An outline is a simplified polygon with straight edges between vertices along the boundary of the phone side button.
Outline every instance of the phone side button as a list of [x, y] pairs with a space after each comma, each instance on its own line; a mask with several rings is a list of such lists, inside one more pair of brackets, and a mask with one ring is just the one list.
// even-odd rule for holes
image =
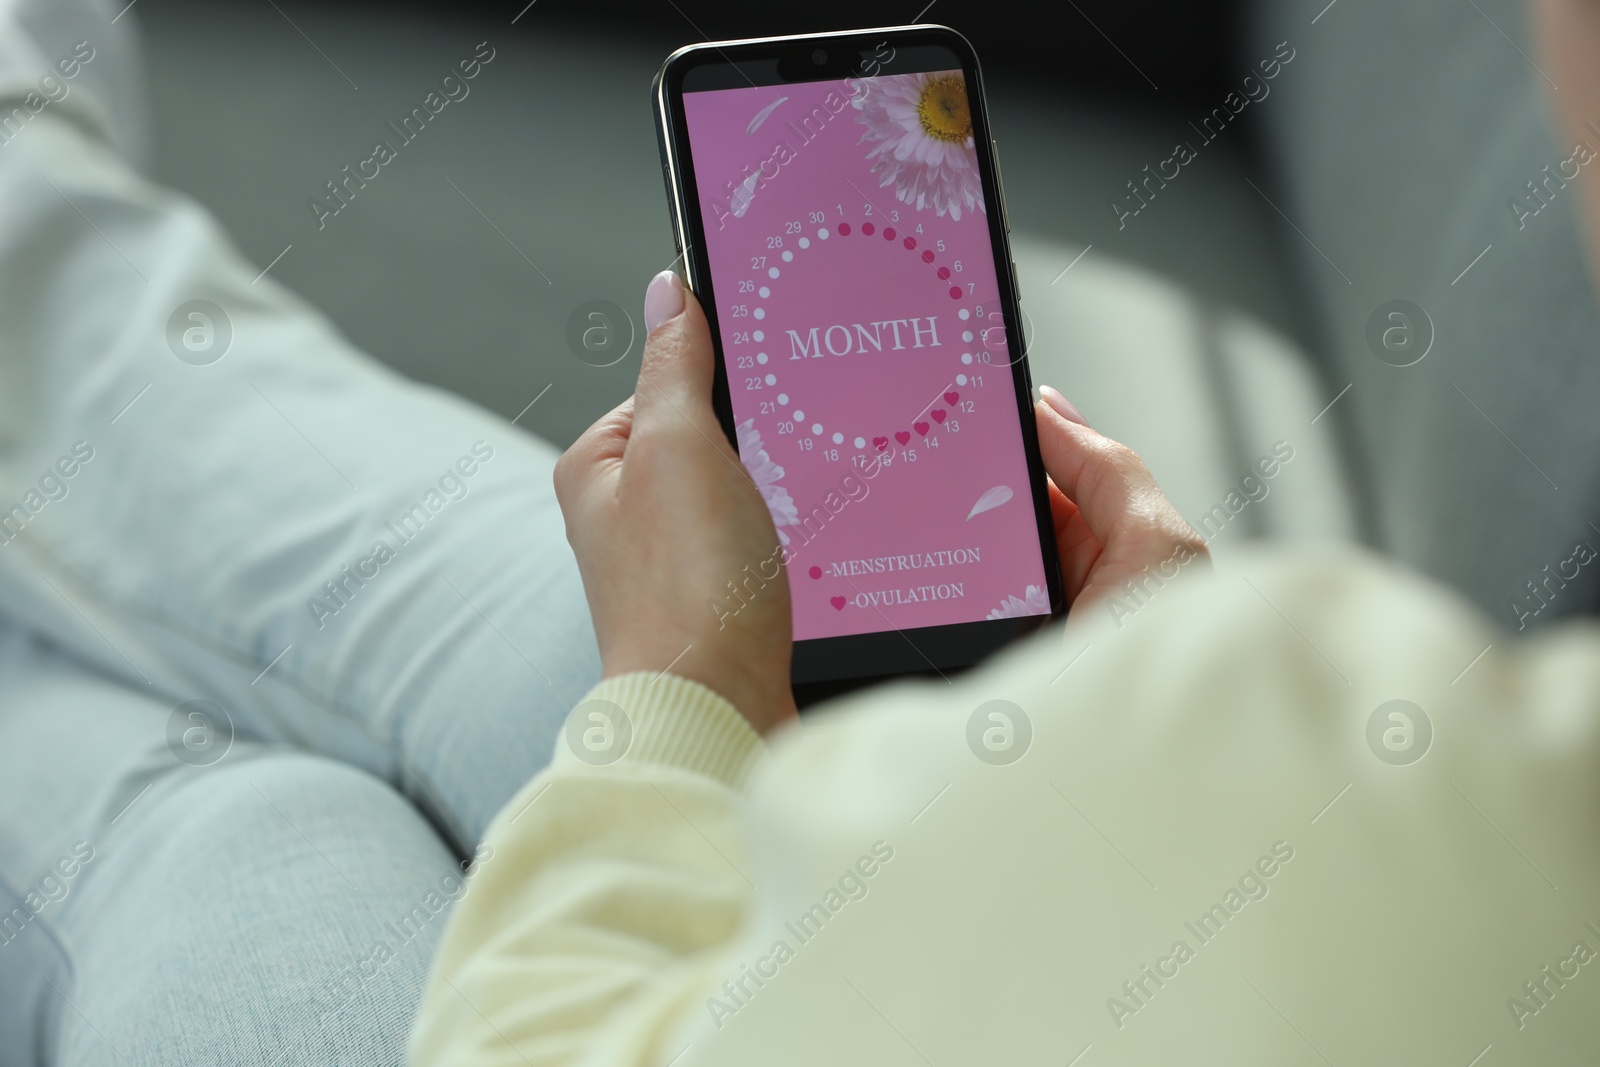
[[672, 192], [672, 185], [670, 168], [664, 163], [662, 168], [667, 194], [670, 221], [672, 227], [675, 251], [681, 255], [683, 251], [683, 244], [678, 222], [677, 213]]
[[1006, 204], [1002, 172], [999, 158], [997, 140], [991, 138], [992, 158], [994, 162], [996, 186], [999, 191], [1001, 214], [1005, 231], [1010, 234], [1009, 217], [1009, 212]]
[[1010, 269], [1013, 286], [1013, 290], [1019, 302], [1021, 298], [1021, 293], [1015, 261], [1014, 259], [1010, 261]]

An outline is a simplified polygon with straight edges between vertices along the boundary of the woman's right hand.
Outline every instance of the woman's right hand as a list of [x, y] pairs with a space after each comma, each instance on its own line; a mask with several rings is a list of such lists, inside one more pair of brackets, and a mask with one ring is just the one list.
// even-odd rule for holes
[[1204, 538], [1173, 508], [1140, 458], [1130, 449], [1092, 429], [1065, 396], [1049, 386], [1042, 386], [1035, 411], [1042, 457], [1050, 481], [1049, 494], [1065, 590], [1072, 613], [1080, 613], [1119, 591], [1128, 580], [1141, 580], [1152, 571], [1163, 581], [1176, 575], [1177, 569], [1196, 562], [1209, 569], [1210, 559]]

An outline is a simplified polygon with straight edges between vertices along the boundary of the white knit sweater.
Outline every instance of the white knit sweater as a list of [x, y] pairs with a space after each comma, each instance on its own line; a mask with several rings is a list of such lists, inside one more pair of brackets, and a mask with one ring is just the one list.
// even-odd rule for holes
[[590, 696], [624, 707], [634, 732], [624, 757], [593, 767], [566, 749], [503, 810], [486, 837], [493, 848], [453, 917], [412, 1043], [416, 1064], [1077, 1064], [1572, 1064], [1600, 1062], [1600, 629], [1584, 622], [1517, 644], [1436, 588], [1365, 556], [1249, 556], [1233, 574], [1179, 578], [1118, 624], [1106, 612], [1042, 634], [982, 669], [944, 682], [895, 684], [842, 702], [764, 745], [729, 704], [699, 685], [671, 676], [632, 675], [603, 681]]

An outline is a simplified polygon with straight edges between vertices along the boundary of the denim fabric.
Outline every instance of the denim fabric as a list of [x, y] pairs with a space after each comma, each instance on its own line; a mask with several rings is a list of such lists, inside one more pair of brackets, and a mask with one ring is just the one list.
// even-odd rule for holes
[[[202, 1062], [264, 1064], [396, 1063], [457, 876], [492, 814], [547, 760], [565, 713], [598, 677], [598, 653], [550, 481], [555, 450], [480, 409], [401, 379], [355, 349], [313, 309], [236, 252], [203, 208], [143, 180], [123, 152], [138, 142], [137, 42], [120, 3], [0, 1], [0, 119], [23, 107], [0, 140], [0, 1065]], [[68, 91], [32, 110], [27, 97], [50, 72]], [[84, 40], [94, 54], [68, 79], [59, 65]]]

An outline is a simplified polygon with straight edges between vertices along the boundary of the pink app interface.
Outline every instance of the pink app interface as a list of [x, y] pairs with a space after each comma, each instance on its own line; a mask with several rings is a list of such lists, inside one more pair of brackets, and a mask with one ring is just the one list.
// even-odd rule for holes
[[684, 103], [741, 458], [764, 496], [784, 546], [797, 640], [1046, 614], [1050, 610], [963, 73], [949, 70], [685, 93]]

